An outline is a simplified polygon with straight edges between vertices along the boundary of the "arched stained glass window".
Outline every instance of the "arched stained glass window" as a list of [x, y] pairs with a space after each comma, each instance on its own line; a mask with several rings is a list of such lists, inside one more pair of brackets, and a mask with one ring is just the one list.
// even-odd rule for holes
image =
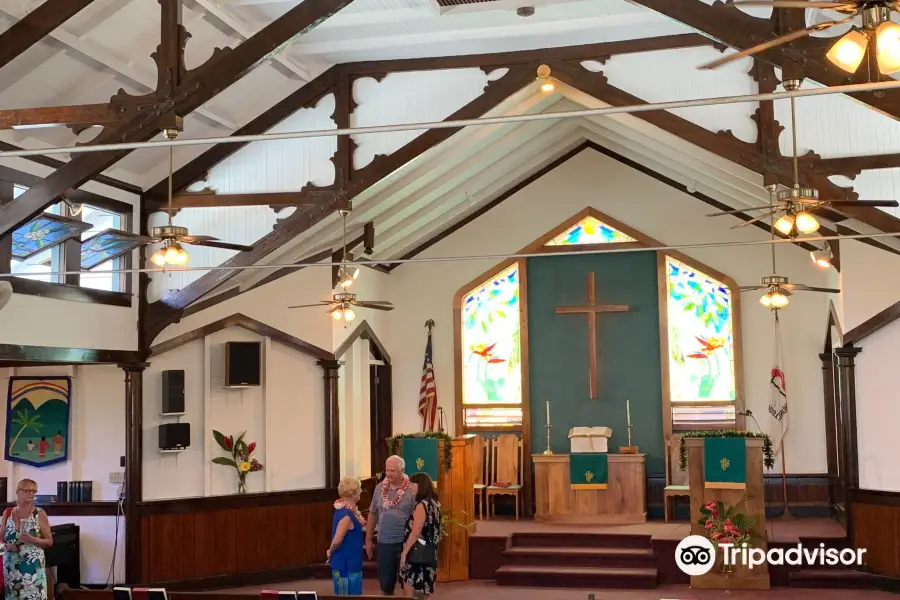
[[522, 422], [522, 376], [521, 343], [520, 276], [519, 264], [515, 263], [482, 284], [462, 298], [462, 393], [465, 427], [519, 427]]
[[669, 395], [673, 410], [673, 422], [692, 423], [710, 423], [734, 420], [734, 403], [736, 396], [734, 321], [732, 292], [726, 284], [666, 255], [667, 302]]

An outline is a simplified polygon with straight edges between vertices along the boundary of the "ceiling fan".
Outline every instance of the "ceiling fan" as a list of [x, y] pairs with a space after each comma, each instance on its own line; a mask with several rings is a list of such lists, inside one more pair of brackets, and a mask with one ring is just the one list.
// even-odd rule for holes
[[[189, 260], [189, 255], [180, 244], [186, 244], [241, 251], [250, 251], [253, 247], [221, 241], [216, 237], [201, 235], [190, 235], [189, 230], [184, 227], [174, 225], [172, 221], [173, 217], [173, 149], [170, 145], [169, 150], [168, 196], [168, 221], [167, 225], [152, 228], [150, 237], [143, 244], [164, 243], [163, 248], [158, 249], [150, 258], [151, 262], [160, 267], [167, 265], [184, 266]], [[171, 140], [176, 138], [178, 134], [178, 129], [166, 129], [162, 132], [165, 138]]]
[[[771, 249], [772, 275], [761, 277], [761, 285], [749, 286], [742, 286], [738, 289], [742, 292], [749, 291], [767, 290], [760, 300], [762, 305], [775, 311], [785, 307], [790, 303], [789, 296], [796, 291], [803, 291], [827, 293], [840, 293], [839, 289], [810, 286], [803, 284], [790, 283], [787, 277], [777, 275], [775, 248], [775, 228], [773, 223]], [[771, 204], [774, 206], [774, 186], [769, 186]]]
[[[710, 217], [760, 211], [765, 211], [756, 217], [731, 227], [733, 229], [747, 226], [757, 222], [768, 216], [783, 213], [772, 226], [786, 236], [795, 237], [797, 233], [810, 234], [818, 230], [820, 225], [813, 213], [821, 209], [834, 208], [838, 210], [842, 207], [899, 207], [900, 203], [893, 200], [825, 200], [820, 198], [818, 189], [810, 187], [802, 187], [799, 182], [799, 171], [797, 145], [797, 131], [795, 105], [795, 98], [791, 97], [792, 144], [794, 187], [777, 192], [775, 201], [766, 206], [759, 206], [736, 210], [731, 210], [709, 214]], [[783, 82], [784, 89], [791, 91], [798, 89], [802, 82], [798, 80], [787, 80]]]
[[11, 283], [7, 281], [0, 281], [0, 310], [11, 300], [13, 293], [13, 289]]
[[289, 309], [326, 306], [326, 313], [331, 314], [335, 321], [343, 320], [347, 324], [356, 318], [355, 312], [352, 307], [359, 307], [387, 311], [393, 310], [394, 306], [390, 302], [384, 301], [366, 301], [358, 300], [356, 294], [346, 291], [359, 276], [359, 268], [351, 266], [352, 260], [347, 251], [346, 226], [346, 219], [350, 209], [340, 209], [339, 213], [343, 220], [343, 231], [342, 260], [338, 272], [338, 285], [343, 291], [334, 294], [331, 301], [322, 301], [313, 304], [290, 306]]
[[808, 36], [813, 33], [851, 22], [860, 17], [861, 28], [854, 27], [833, 44], [825, 57], [836, 66], [849, 73], [856, 73], [874, 36], [874, 49], [880, 74], [888, 75], [900, 71], [900, 25], [891, 20], [892, 12], [900, 11], [900, 0], [846, 0], [842, 1], [766, 0], [733, 0], [734, 6], [758, 6], [776, 8], [816, 9], [831, 10], [846, 16], [812, 25], [804, 29], [794, 31], [703, 65], [700, 69], [712, 69], [728, 63]]

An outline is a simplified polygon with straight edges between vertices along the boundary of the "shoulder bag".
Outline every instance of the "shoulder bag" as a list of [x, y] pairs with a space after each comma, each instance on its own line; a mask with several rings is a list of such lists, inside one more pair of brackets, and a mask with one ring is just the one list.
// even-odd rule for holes
[[407, 554], [407, 563], [412, 566], [432, 568], [437, 568], [437, 545], [429, 541], [426, 541], [421, 538], [413, 546]]

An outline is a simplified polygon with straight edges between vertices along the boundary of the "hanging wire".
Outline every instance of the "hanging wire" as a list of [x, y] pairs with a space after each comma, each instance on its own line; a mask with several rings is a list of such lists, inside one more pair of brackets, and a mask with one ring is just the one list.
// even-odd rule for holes
[[[579, 255], [612, 254], [636, 252], [677, 251], [689, 249], [700, 249], [751, 246], [786, 243], [798, 243], [798, 240], [788, 238], [751, 241], [699, 243], [628, 248], [604, 248], [555, 252], [554, 255]], [[341, 266], [342, 262], [301, 262], [235, 266], [223, 265], [200, 267], [140, 268], [114, 269], [103, 273], [156, 273], [200, 271], [244, 271], [294, 269]], [[364, 266], [454, 262], [469, 261], [500, 261], [508, 259], [523, 259], [549, 256], [543, 252], [532, 252], [528, 253], [518, 253], [397, 259], [386, 259], [360, 260], [357, 264]], [[900, 233], [878, 233], [874, 234], [857, 234], [807, 237], [800, 240], [807, 243], [834, 240], [872, 239], [886, 237], [900, 238]], [[0, 274], [0, 279], [12, 277], [44, 277], [51, 275], [92, 274], [92, 271], [48, 271], [38, 274]]]

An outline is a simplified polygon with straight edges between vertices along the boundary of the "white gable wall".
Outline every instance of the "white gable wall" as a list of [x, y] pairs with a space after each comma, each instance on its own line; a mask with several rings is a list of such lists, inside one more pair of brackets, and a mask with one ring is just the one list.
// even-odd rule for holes
[[896, 367], [900, 354], [900, 322], [895, 321], [858, 343], [862, 350], [856, 357], [856, 385], [859, 486], [864, 489], [900, 492], [900, 473], [896, 466], [896, 458], [900, 453], [900, 439], [897, 435], [896, 425], [897, 403], [895, 390], [900, 386], [900, 375]]
[[[418, 258], [514, 253], [589, 205], [667, 244], [768, 239], [768, 234], [756, 228], [728, 229], [739, 221], [730, 217], [708, 218], [704, 215], [715, 210], [703, 203], [593, 150], [584, 151], [422, 253]], [[383, 339], [394, 361], [394, 428], [398, 433], [418, 430], [417, 404], [425, 339], [424, 321], [435, 319], [433, 344], [438, 396], [452, 427], [454, 415], [453, 321], [453, 298], [459, 289], [496, 264], [500, 260], [471, 260], [454, 262], [405, 264], [390, 275], [390, 300], [399, 308], [389, 315]], [[819, 361], [829, 298], [827, 294], [797, 293], [782, 318], [791, 413], [804, 415], [793, 422], [786, 442], [787, 471], [791, 473], [822, 473], [826, 470], [821, 365]], [[773, 330], [773, 314], [758, 303], [758, 293], [742, 294], [742, 328], [746, 406], [757, 416], [764, 430], [775, 431], [767, 413]], [[740, 285], [753, 285], [772, 270], [768, 246], [738, 246], [710, 249], [685, 249], [687, 254], [734, 278]], [[786, 245], [777, 246], [779, 274], [810, 285], [828, 286], [830, 276], [814, 269], [807, 251]]]

